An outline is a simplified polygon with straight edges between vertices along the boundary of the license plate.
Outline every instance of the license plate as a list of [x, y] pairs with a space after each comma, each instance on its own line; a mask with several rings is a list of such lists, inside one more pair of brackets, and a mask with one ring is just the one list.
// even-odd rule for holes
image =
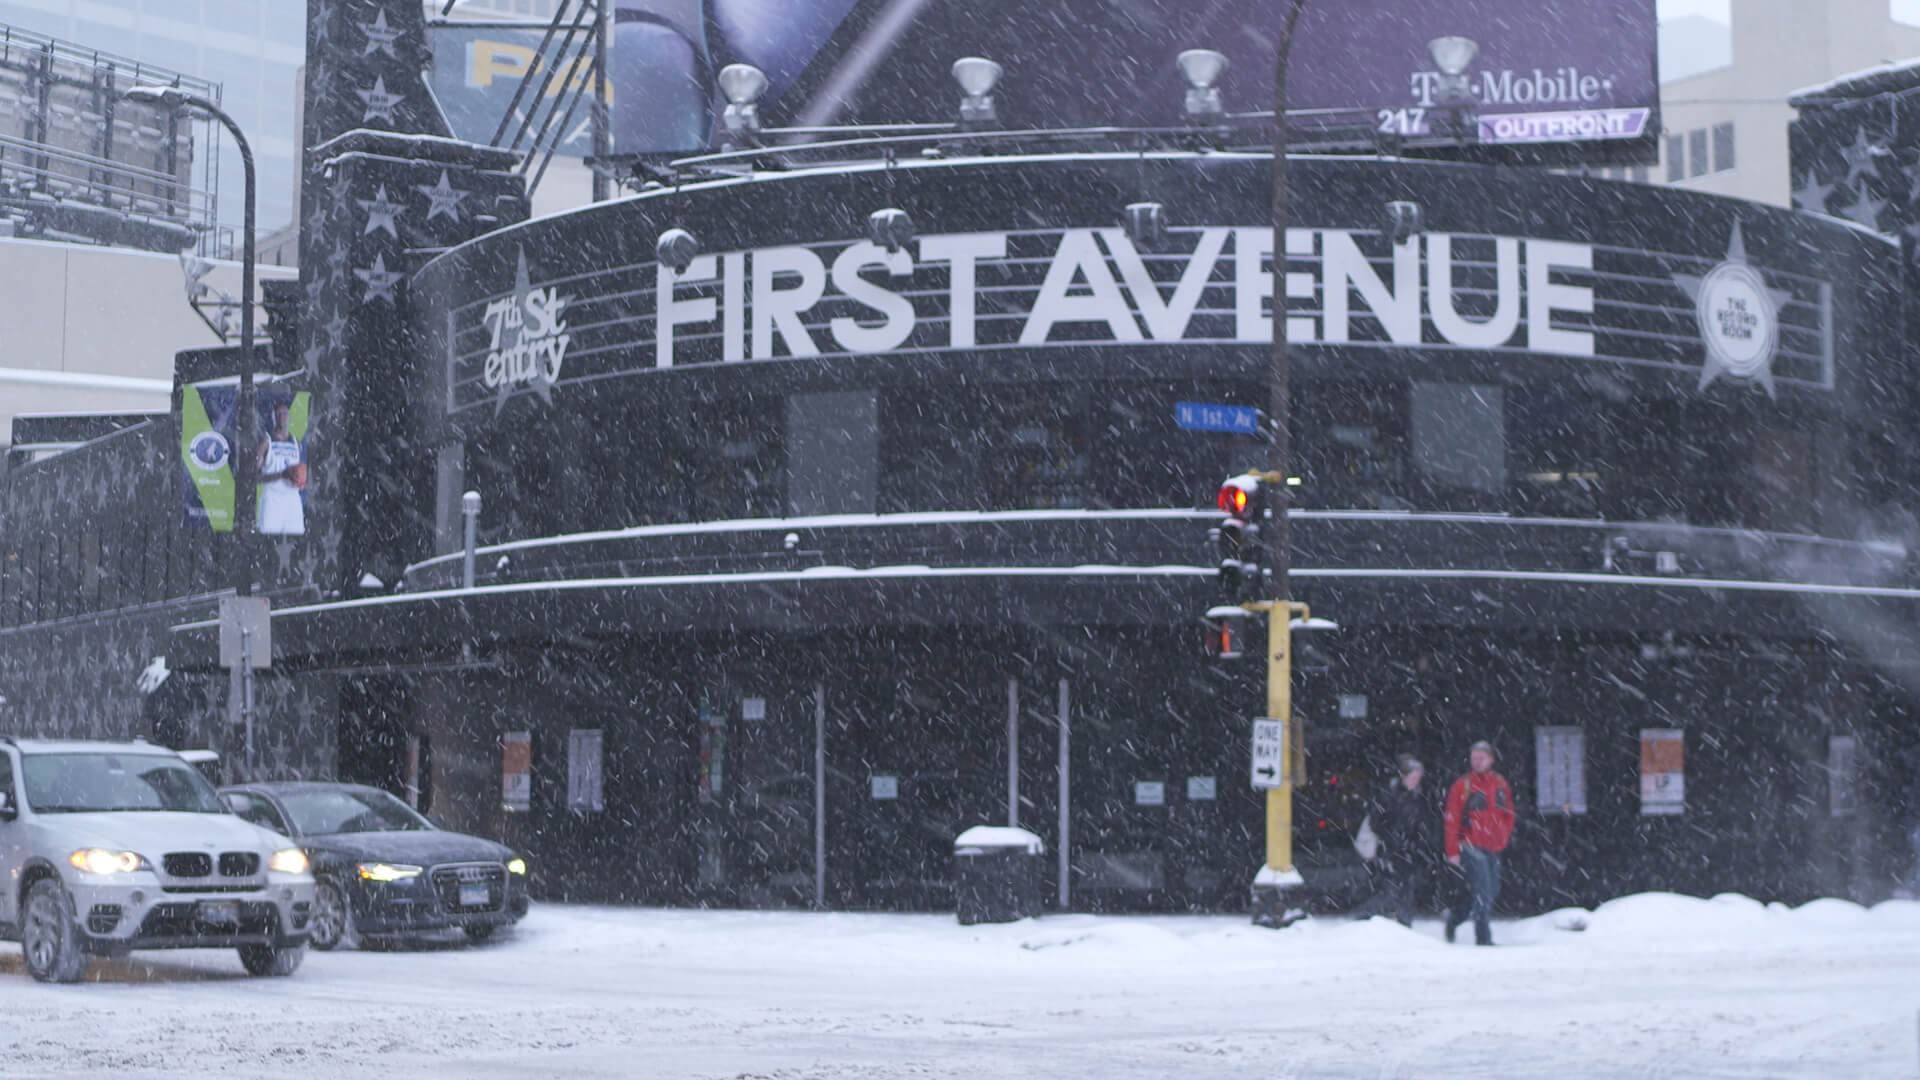
[[459, 905], [465, 907], [488, 906], [491, 902], [489, 887], [485, 883], [473, 884], [462, 883], [459, 888]]
[[234, 901], [208, 901], [200, 903], [198, 910], [199, 920], [205, 924], [223, 926], [237, 925], [240, 920], [239, 903]]

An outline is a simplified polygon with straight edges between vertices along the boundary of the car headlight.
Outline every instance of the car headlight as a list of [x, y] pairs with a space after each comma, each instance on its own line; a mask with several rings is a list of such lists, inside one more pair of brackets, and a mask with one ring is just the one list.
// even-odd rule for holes
[[266, 862], [270, 872], [294, 875], [304, 875], [310, 872], [310, 861], [304, 850], [297, 848], [288, 848], [275, 851]]
[[69, 863], [76, 868], [91, 874], [108, 875], [119, 873], [130, 873], [150, 868], [145, 859], [136, 853], [128, 851], [118, 851], [96, 848], [76, 850], [70, 855]]
[[506, 868], [511, 874], [524, 876], [527, 872], [527, 865], [524, 859], [516, 856], [510, 859], [506, 862]]
[[423, 872], [420, 866], [380, 863], [362, 863], [357, 866], [359, 876], [364, 880], [379, 882], [391, 882], [415, 878]]

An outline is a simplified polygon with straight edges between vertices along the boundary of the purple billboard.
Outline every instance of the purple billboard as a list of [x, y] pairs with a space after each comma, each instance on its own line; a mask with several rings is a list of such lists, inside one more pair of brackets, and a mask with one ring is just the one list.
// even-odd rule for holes
[[[1185, 88], [1174, 59], [1186, 48], [1216, 48], [1231, 60], [1219, 86], [1229, 112], [1254, 112], [1272, 107], [1271, 72], [1284, 0], [666, 0], [617, 0], [612, 54], [617, 152], [683, 154], [712, 144], [718, 107], [713, 75], [730, 62], [754, 63], [770, 76], [761, 111], [769, 125], [924, 122], [951, 118], [959, 97], [947, 69], [961, 55], [989, 56], [1006, 69], [995, 94], [1005, 127], [1178, 125]], [[1359, 141], [1376, 132], [1414, 137], [1452, 130], [1427, 42], [1446, 35], [1472, 38], [1479, 48], [1465, 74], [1481, 154], [1552, 163], [1653, 160], [1659, 121], [1654, 0], [1452, 0], [1309, 0], [1292, 52], [1291, 103], [1305, 137]]]

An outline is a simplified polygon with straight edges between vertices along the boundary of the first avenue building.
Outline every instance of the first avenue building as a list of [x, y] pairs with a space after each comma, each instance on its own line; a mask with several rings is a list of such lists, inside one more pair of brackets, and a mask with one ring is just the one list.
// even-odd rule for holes
[[[1517, 167], [1397, 158], [1292, 158], [1293, 216], [1275, 259], [1270, 156], [1167, 144], [862, 156], [702, 173], [565, 213], [529, 220], [511, 154], [450, 140], [404, 59], [350, 49], [310, 70], [301, 286], [277, 294], [268, 385], [297, 411], [308, 476], [299, 531], [264, 535], [252, 551], [182, 521], [186, 405], [11, 474], [0, 485], [0, 726], [32, 734], [133, 735], [225, 750], [231, 770], [381, 783], [453, 828], [499, 836], [526, 852], [545, 896], [637, 902], [934, 909], [952, 903], [952, 839], [969, 825], [1018, 823], [1046, 841], [1052, 902], [1070, 909], [1239, 909], [1263, 850], [1246, 758], [1264, 667], [1205, 655], [1199, 618], [1216, 600], [1213, 491], [1267, 452], [1252, 432], [1195, 430], [1196, 408], [1265, 408], [1275, 273], [1290, 302], [1293, 594], [1339, 627], [1304, 641], [1293, 675], [1308, 764], [1295, 821], [1308, 886], [1337, 901], [1365, 889], [1350, 839], [1399, 752], [1449, 779], [1476, 738], [1494, 742], [1520, 807], [1507, 903], [1532, 910], [1643, 889], [1880, 898], [1907, 872], [1916, 777], [1913, 370], [1894, 168], [1867, 177], [1845, 157], [1849, 119], [1810, 107], [1795, 149], [1814, 182], [1853, 186], [1886, 210], [1871, 222]], [[235, 734], [235, 677], [220, 666], [216, 601], [246, 565], [274, 603], [251, 762]], [[182, 355], [179, 401], [214, 401], [243, 360], [233, 352]], [[367, 3], [312, 3], [315, 33], [346, 41]], [[418, 3], [383, 6], [403, 37], [423, 33]], [[1412, 202], [1421, 224], [1395, 235], [1386, 207]], [[469, 586], [462, 534], [470, 513], [479, 531]], [[1161, 228], [1123, 225], [1145, 203]]]

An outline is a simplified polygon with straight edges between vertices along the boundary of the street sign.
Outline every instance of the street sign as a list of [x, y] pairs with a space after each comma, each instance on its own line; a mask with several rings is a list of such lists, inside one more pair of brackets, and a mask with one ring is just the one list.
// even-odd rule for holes
[[1251, 762], [1251, 778], [1254, 789], [1272, 789], [1280, 787], [1285, 779], [1287, 752], [1285, 722], [1276, 719], [1261, 718], [1254, 720]]
[[271, 667], [271, 622], [268, 598], [261, 596], [223, 596], [219, 602], [220, 666], [230, 669], [241, 667], [245, 663], [258, 670]]
[[1175, 419], [1178, 427], [1187, 430], [1253, 435], [1259, 432], [1258, 409], [1247, 406], [1180, 401], [1175, 404]]

